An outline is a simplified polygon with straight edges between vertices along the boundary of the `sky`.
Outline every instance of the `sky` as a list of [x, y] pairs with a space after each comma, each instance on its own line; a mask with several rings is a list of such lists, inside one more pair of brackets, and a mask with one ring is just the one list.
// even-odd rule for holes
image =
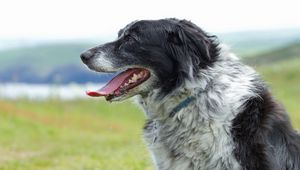
[[208, 32], [219, 32], [219, 33], [240, 31], [253, 30], [260, 30], [290, 28], [300, 28], [300, 21], [299, 0], [253, 0], [249, 1], [241, 0], [201, 0], [195, 1], [183, 0], [179, 1], [157, 0], [150, 0], [146, 1], [138, 0], [43, 0], [0, 0], [0, 40], [12, 40], [17, 39], [21, 40], [40, 39], [65, 39], [98, 38], [116, 37], [118, 30], [130, 22], [135, 20], [148, 19], [156, 19], [173, 17], [190, 20]]

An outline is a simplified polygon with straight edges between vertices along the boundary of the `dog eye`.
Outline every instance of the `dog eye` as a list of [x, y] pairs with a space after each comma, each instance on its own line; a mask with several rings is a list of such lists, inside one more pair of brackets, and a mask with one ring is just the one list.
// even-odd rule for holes
[[128, 45], [132, 44], [135, 40], [135, 38], [129, 35], [124, 35], [123, 40], [122, 42], [121, 40], [118, 46], [119, 50], [120, 49], [125, 46]]

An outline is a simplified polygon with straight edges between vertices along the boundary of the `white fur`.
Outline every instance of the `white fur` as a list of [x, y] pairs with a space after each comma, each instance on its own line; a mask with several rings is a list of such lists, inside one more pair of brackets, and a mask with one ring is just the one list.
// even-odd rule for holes
[[113, 64], [111, 60], [111, 59], [108, 58], [107, 53], [103, 52], [99, 52], [94, 58], [93, 66], [97, 72], [98, 67], [99, 68], [101, 68], [101, 71], [109, 72], [116, 71], [116, 69]]
[[[251, 68], [240, 63], [234, 55], [223, 50], [219, 60], [211, 67], [199, 72], [199, 78], [195, 80], [185, 82], [184, 85], [176, 90], [162, 101], [157, 101], [156, 97], [160, 89], [153, 90], [147, 97], [138, 97], [139, 102], [146, 112], [147, 119], [151, 122], [145, 128], [144, 135], [149, 148], [153, 156], [157, 169], [162, 170], [223, 170], [237, 170], [241, 168], [233, 154], [234, 146], [230, 132], [232, 119], [237, 115], [242, 108], [243, 103], [248, 99], [255, 96], [254, 88], [252, 82], [257, 76], [256, 72]], [[176, 113], [174, 117], [168, 117], [171, 110], [190, 95], [195, 96], [196, 100], [190, 103], [188, 107], [182, 109]]]

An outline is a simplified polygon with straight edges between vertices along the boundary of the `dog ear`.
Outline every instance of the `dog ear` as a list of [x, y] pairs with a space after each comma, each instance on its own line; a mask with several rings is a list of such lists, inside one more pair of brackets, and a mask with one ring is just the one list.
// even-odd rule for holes
[[181, 32], [182, 31], [178, 28], [173, 28], [172, 30], [168, 32], [168, 37], [167, 41], [168, 41], [167, 45], [169, 53], [175, 64], [177, 68], [176, 70], [178, 73], [178, 82], [180, 82], [186, 78], [193, 78], [193, 73], [192, 69], [193, 63], [191, 59], [192, 58], [188, 56], [187, 51], [188, 51], [187, 48], [185, 41], [186, 41], [185, 38]]
[[188, 48], [186, 49], [193, 53], [190, 55], [195, 55], [194, 57], [198, 58], [201, 62], [206, 62], [203, 64], [209, 64], [214, 58], [215, 52], [218, 45], [215, 41], [215, 36], [211, 36], [206, 33], [200, 28], [196, 25], [189, 21], [185, 20], [181, 20], [179, 23], [180, 29], [181, 30], [179, 35], [187, 47]]
[[174, 30], [176, 31], [169, 31], [168, 34], [168, 42], [173, 44], [176, 45], [183, 45], [183, 41], [181, 36], [180, 36], [178, 31]]
[[171, 20], [176, 23], [174, 28], [170, 30], [168, 34], [168, 41], [171, 45], [172, 54], [181, 66], [181, 70], [185, 72], [185, 76], [187, 74], [191, 79], [199, 69], [208, 66], [215, 60], [218, 53], [218, 45], [215, 41], [215, 36], [209, 36], [197, 26], [189, 21], [183, 20]]

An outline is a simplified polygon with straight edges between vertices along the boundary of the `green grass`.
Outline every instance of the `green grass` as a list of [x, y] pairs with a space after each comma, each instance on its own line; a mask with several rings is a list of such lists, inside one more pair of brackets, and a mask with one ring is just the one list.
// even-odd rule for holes
[[[151, 162], [150, 156], [142, 137], [142, 130], [144, 119], [143, 112], [130, 102], [111, 104], [101, 100], [88, 100], [66, 101], [53, 100], [38, 102], [24, 100], [12, 101], [0, 100], [0, 170], [97, 170], [149, 170], [154, 169]], [[290, 115], [294, 127], [300, 130], [300, 59], [295, 59], [257, 68], [261, 72], [271, 88], [277, 99], [284, 103]]]
[[23, 170], [55, 169], [60, 170], [64, 169], [81, 170], [104, 169], [129, 170], [152, 169], [149, 155], [142, 140], [143, 115], [139, 109], [129, 102], [117, 104], [108, 104], [103, 101], [89, 100], [64, 102], [58, 101], [33, 102], [23, 100], [15, 102], [2, 100], [0, 103], [0, 169], [11, 170], [19, 169]]

